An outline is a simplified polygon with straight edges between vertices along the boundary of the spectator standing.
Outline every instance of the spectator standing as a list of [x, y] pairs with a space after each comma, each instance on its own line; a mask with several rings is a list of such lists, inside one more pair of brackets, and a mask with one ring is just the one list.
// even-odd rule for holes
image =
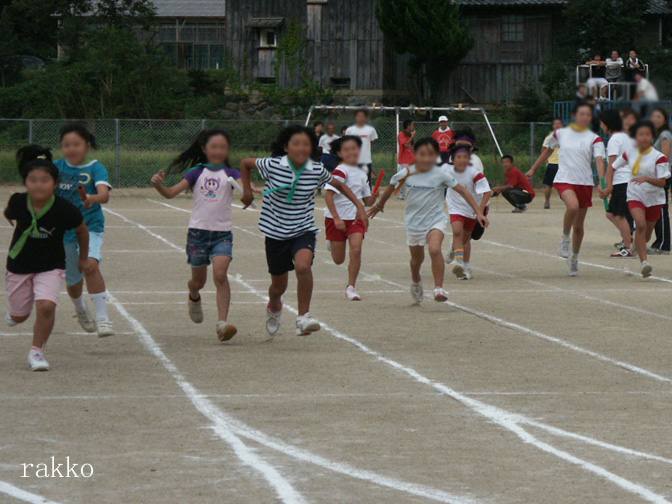
[[325, 167], [330, 173], [335, 169], [339, 162], [338, 157], [332, 153], [331, 143], [341, 137], [335, 133], [335, 125], [330, 121], [326, 126], [326, 131], [319, 139], [318, 145], [321, 150], [321, 161]]
[[[661, 218], [656, 222], [655, 233], [656, 238], [651, 247], [651, 253], [658, 254], [669, 254], [671, 248], [669, 206], [669, 199], [670, 179], [664, 189], [665, 191], [666, 202], [661, 211]], [[672, 153], [672, 133], [669, 126], [669, 117], [666, 111], [661, 108], [655, 108], [651, 114], [651, 121], [654, 125], [656, 129], [656, 138], [654, 144], [654, 148], [663, 154], [669, 160]]]
[[514, 164], [514, 158], [510, 155], [504, 155], [502, 158], [502, 163], [506, 180], [505, 184], [496, 187], [492, 189], [494, 197], [501, 194], [514, 208], [512, 213], [522, 213], [527, 209], [527, 205], [535, 198], [535, 192], [530, 181]]
[[[415, 162], [414, 146], [413, 145], [416, 132], [414, 121], [408, 119], [403, 121], [403, 128], [398, 137], [397, 171], [397, 173], [405, 169], [409, 169]], [[402, 186], [399, 195], [399, 199], [405, 199], [405, 186]]]
[[378, 134], [375, 128], [369, 124], [369, 112], [365, 109], [360, 109], [355, 112], [355, 124], [347, 128], [345, 134], [359, 137], [362, 142], [359, 161], [359, 167], [366, 171], [368, 180], [370, 186], [373, 175], [372, 145], [378, 138]]
[[319, 141], [320, 138], [323, 134], [324, 126], [322, 121], [317, 121], [313, 123], [313, 129], [316, 137]]
[[640, 60], [636, 51], [634, 50], [629, 50], [629, 56], [625, 62], [625, 74], [626, 80], [630, 82], [634, 82], [636, 73], [644, 74], [646, 70], [645, 64]]
[[[545, 138], [542, 145], [542, 156], [546, 149], [553, 151], [548, 159], [543, 181], [545, 187], [544, 194], [545, 201], [544, 204], [544, 209], [550, 209], [550, 199], [552, 194], [553, 182], [557, 173], [558, 169], [560, 151], [558, 146], [552, 146], [554, 132], [565, 126], [561, 118], [554, 118], [552, 125], [552, 130]], [[532, 178], [542, 162], [539, 157], [526, 174], [527, 177]]]
[[455, 141], [455, 132], [449, 127], [448, 116], [443, 115], [438, 118], [438, 129], [432, 133], [432, 137], [439, 145], [441, 161], [444, 164], [449, 162], [449, 152]]

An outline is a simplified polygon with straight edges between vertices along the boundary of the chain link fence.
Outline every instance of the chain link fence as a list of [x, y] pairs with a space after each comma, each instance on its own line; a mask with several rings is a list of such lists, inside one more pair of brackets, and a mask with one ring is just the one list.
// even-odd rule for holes
[[[101, 119], [84, 121], [97, 138], [98, 150], [92, 155], [108, 167], [112, 184], [116, 187], [147, 187], [152, 173], [167, 166], [176, 155], [187, 147], [200, 130], [214, 127], [226, 129], [232, 138], [232, 163], [237, 164], [241, 158], [250, 156], [259, 157], [268, 155], [270, 146], [281, 127], [299, 122], [294, 120], [164, 120]], [[58, 131], [68, 120], [16, 119], [0, 119], [0, 183], [14, 183], [19, 182], [14, 156], [17, 149], [29, 142], [51, 147], [58, 157]], [[539, 152], [544, 137], [550, 130], [549, 123], [511, 123], [497, 122], [491, 124], [503, 151], [513, 155], [520, 169], [528, 167]], [[396, 123], [394, 117], [373, 117], [371, 122], [378, 132], [379, 139], [374, 146], [374, 166], [391, 174], [396, 170]], [[484, 121], [452, 122], [452, 128], [472, 127], [478, 139], [479, 154], [485, 163], [488, 177], [495, 181], [501, 180], [497, 151]], [[417, 138], [430, 135], [436, 127], [436, 122], [416, 121]], [[350, 116], [333, 119], [337, 133], [352, 122]]]

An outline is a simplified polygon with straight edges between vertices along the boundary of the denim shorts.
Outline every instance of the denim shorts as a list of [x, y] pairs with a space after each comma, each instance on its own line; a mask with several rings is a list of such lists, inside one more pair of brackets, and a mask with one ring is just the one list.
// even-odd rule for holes
[[[66, 259], [66, 282], [67, 286], [72, 286], [81, 282], [83, 278], [83, 274], [79, 271], [79, 246], [77, 241], [72, 242], [66, 241], [64, 244]], [[104, 241], [104, 233], [89, 231], [89, 252], [88, 257], [95, 260], [99, 263], [102, 261], [102, 249]]]
[[212, 258], [218, 256], [232, 257], [233, 241], [233, 234], [229, 231], [212, 231], [199, 229], [189, 228], [186, 247], [187, 261], [192, 267], [201, 267], [210, 265]]

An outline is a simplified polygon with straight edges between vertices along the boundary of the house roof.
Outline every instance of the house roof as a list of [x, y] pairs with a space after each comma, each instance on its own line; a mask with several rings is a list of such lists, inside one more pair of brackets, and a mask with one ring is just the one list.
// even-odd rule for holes
[[[569, 0], [460, 0], [459, 3], [464, 6], [472, 7], [491, 6], [498, 6], [502, 7], [509, 6], [564, 6]], [[649, 0], [648, 14], [656, 15], [671, 14], [672, 10], [668, 5], [666, 0]]]
[[222, 18], [226, 16], [226, 0], [191, 0], [187, 1], [181, 0], [152, 0], [156, 10], [157, 17], [213, 17]]
[[253, 28], [276, 28], [281, 26], [284, 22], [284, 17], [251, 17], [247, 23], [247, 26]]

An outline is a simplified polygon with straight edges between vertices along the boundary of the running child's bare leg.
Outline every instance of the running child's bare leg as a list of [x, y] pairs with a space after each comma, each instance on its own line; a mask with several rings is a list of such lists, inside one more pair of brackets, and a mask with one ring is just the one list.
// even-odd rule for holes
[[547, 186], [544, 191], [545, 204], [545, 208], [546, 207], [550, 206], [550, 200], [552, 193], [552, 186]]
[[423, 246], [409, 246], [410, 256], [410, 262], [411, 278], [413, 283], [418, 284], [422, 281], [420, 270], [422, 265], [424, 261], [425, 254]]
[[442, 250], [442, 246], [444, 238], [444, 233], [435, 229], [430, 232], [427, 239], [429, 255], [430, 256], [435, 288], [442, 288], [444, 283], [445, 268], [445, 264]]
[[579, 204], [578, 199], [574, 191], [570, 190], [566, 190], [561, 194], [561, 198], [565, 204], [566, 208], [563, 221], [563, 236], [569, 237], [579, 209]]
[[205, 286], [207, 279], [207, 266], [191, 267], [191, 278], [188, 282], [188, 288], [189, 292], [188, 301], [189, 313], [191, 320], [195, 323], [199, 323], [203, 322], [203, 318], [202, 304], [200, 292]]
[[631, 208], [631, 214], [636, 225], [635, 236], [635, 247], [641, 262], [647, 260], [647, 245], [648, 241], [647, 237], [648, 231], [648, 224], [645, 217], [645, 211], [639, 208]]
[[361, 260], [363, 240], [364, 238], [361, 233], [356, 233], [348, 236], [349, 255], [348, 274], [350, 286], [355, 287], [361, 267]]
[[302, 316], [306, 314], [310, 311], [310, 305], [312, 296], [313, 286], [312, 264], [313, 258], [313, 251], [309, 249], [300, 249], [294, 256], [294, 263], [297, 282], [298, 316]]
[[332, 259], [336, 265], [340, 265], [345, 262], [346, 254], [346, 241], [330, 241], [331, 249], [331, 253]]
[[287, 290], [288, 282], [288, 274], [285, 273], [280, 275], [271, 275], [271, 285], [269, 286], [268, 295], [269, 299], [268, 308], [271, 312], [276, 313], [280, 312], [282, 309], [282, 297]]
[[587, 213], [588, 208], [582, 208], [576, 213], [575, 218], [573, 225], [572, 244], [572, 250], [573, 254], [578, 255], [580, 251], [585, 232], [584, 231], [584, 224]]
[[39, 349], [44, 349], [48, 339], [53, 329], [55, 321], [56, 304], [54, 302], [47, 300], [37, 300], [35, 304], [35, 309], [36, 317], [34, 325], [33, 346]]
[[228, 322], [231, 294], [230, 285], [228, 279], [228, 269], [232, 259], [228, 256], [215, 256], [212, 261], [213, 271], [213, 279], [216, 289], [216, 297], [218, 313], [218, 321], [216, 325], [216, 330], [218, 338], [222, 342], [230, 340], [237, 332], [237, 328], [232, 324]]

